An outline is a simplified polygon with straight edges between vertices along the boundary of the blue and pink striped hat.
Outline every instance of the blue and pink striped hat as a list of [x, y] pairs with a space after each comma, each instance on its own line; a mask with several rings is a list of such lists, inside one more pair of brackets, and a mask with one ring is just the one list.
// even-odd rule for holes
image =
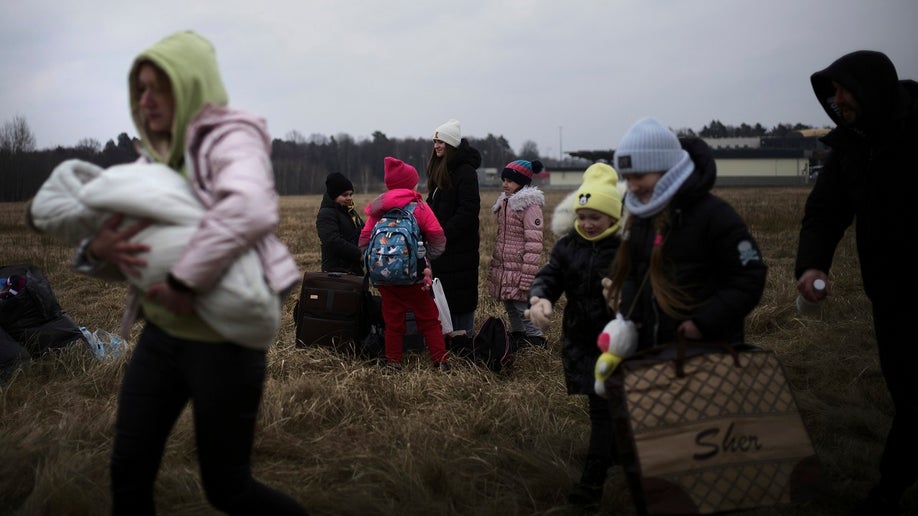
[[532, 162], [525, 160], [516, 160], [507, 164], [504, 168], [501, 175], [501, 179], [508, 179], [522, 186], [530, 185], [533, 175], [538, 173], [543, 169], [543, 165], [540, 161], [536, 160]]

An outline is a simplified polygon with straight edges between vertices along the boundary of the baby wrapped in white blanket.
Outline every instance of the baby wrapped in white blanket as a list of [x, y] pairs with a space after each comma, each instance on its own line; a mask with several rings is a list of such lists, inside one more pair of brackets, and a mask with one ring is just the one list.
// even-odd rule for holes
[[[75, 246], [85, 238], [96, 234], [105, 220], [115, 213], [126, 214], [124, 225], [142, 219], [150, 219], [153, 223], [130, 240], [148, 244], [151, 250], [143, 256], [148, 264], [140, 269], [141, 277], [127, 277], [128, 281], [143, 292], [153, 283], [164, 281], [172, 264], [180, 257], [184, 248], [196, 230], [205, 210], [183, 177], [165, 165], [152, 163], [136, 163], [113, 166], [107, 169], [79, 160], [68, 160], [57, 166], [31, 202], [30, 215], [35, 228]], [[228, 340], [247, 347], [266, 349], [273, 341], [280, 324], [280, 298], [265, 282], [259, 257], [253, 248], [238, 257], [212, 290], [195, 294], [195, 310], [199, 317]]]

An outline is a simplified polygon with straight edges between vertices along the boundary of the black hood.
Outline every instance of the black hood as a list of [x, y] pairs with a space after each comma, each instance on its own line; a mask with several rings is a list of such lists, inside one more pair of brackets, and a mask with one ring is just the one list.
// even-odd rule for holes
[[450, 160], [447, 164], [448, 169], [452, 171], [456, 169], [463, 164], [468, 164], [474, 169], [478, 169], [480, 166], [482, 161], [480, 153], [478, 150], [470, 146], [468, 140], [464, 138], [462, 138], [458, 147]]
[[686, 180], [673, 200], [673, 204], [691, 203], [711, 191], [716, 181], [716, 163], [711, 149], [701, 138], [693, 137], [682, 137], [680, 141], [681, 146], [689, 155], [694, 164], [694, 170], [691, 176]]
[[862, 113], [854, 127], [868, 134], [881, 131], [893, 122], [897, 108], [906, 94], [900, 84], [894, 65], [886, 55], [875, 51], [862, 50], [846, 54], [824, 69], [811, 75], [811, 83], [818, 100], [832, 120], [839, 126], [846, 125], [835, 107], [833, 100], [835, 89], [832, 83], [835, 82], [851, 92], [862, 108]]

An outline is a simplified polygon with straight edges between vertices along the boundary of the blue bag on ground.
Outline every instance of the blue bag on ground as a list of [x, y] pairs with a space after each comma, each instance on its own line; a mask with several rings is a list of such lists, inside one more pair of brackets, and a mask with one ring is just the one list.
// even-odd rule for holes
[[80, 329], [84, 339], [95, 357], [99, 359], [114, 359], [120, 356], [121, 348], [121, 339], [116, 335], [101, 329], [90, 332], [85, 326], [81, 326]]

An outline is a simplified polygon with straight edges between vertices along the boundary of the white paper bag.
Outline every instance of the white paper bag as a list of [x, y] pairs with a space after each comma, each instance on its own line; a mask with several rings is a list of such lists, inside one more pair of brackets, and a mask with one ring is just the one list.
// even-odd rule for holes
[[453, 330], [450, 312], [447, 300], [441, 283], [439, 278], [434, 278], [432, 282], [432, 290], [434, 295], [434, 299], [439, 311], [439, 317], [441, 324], [443, 334], [450, 334]]

